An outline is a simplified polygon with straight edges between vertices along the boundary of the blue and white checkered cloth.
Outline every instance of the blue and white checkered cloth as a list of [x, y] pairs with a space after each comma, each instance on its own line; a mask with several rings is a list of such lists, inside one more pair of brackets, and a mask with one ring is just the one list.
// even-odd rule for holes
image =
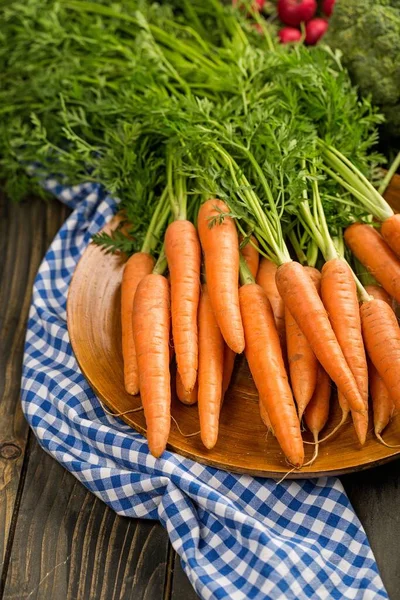
[[73, 210], [48, 250], [35, 281], [26, 339], [22, 386], [22, 403], [24, 412], [42, 447], [96, 495], [120, 515], [137, 518], [159, 519], [167, 530], [174, 548], [181, 557], [183, 567], [199, 596], [204, 599], [256, 600], [365, 599], [388, 598], [364, 531], [337, 479], [300, 480], [278, 484], [271, 480], [231, 474], [199, 464], [168, 451], [159, 460], [151, 456], [145, 439], [122, 422], [107, 415], [80, 371], [71, 348], [66, 323], [66, 303], [68, 287], [76, 264], [95, 233], [102, 228], [115, 212], [116, 202], [94, 183], [64, 188], [52, 179], [45, 186]]

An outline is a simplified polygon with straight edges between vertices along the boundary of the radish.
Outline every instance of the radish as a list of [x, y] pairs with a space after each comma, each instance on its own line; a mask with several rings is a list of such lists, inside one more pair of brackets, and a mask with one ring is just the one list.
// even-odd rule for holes
[[280, 42], [284, 44], [299, 41], [301, 38], [301, 33], [298, 29], [291, 27], [283, 27], [278, 33], [280, 40]]
[[330, 17], [332, 14], [335, 3], [335, 0], [323, 0], [322, 6], [322, 10], [326, 16]]
[[325, 19], [321, 18], [314, 18], [309, 21], [306, 25], [306, 33], [305, 40], [306, 44], [311, 45], [315, 45], [323, 35], [324, 35], [328, 28], [328, 23]]
[[317, 4], [316, 0], [278, 0], [278, 5], [277, 7], [280, 20], [287, 25], [294, 27], [299, 26], [301, 22], [305, 22], [311, 19], [314, 15], [317, 9]]

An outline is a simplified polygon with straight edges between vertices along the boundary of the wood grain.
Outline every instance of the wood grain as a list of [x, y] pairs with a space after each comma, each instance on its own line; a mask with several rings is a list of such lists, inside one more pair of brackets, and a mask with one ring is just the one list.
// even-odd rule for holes
[[168, 536], [160, 524], [150, 521], [129, 519], [119, 516], [87, 490], [68, 472], [52, 458], [43, 452], [33, 437], [30, 443], [29, 466], [18, 516], [3, 600], [163, 600], [168, 549]]
[[399, 508], [400, 486], [400, 463], [396, 462], [367, 472], [348, 475], [342, 478], [342, 482], [353, 506], [365, 530], [378, 565], [379, 570], [391, 600], [400, 600], [400, 554], [399, 550], [400, 530], [400, 513]]
[[[141, 406], [140, 397], [132, 397], [124, 390], [120, 316], [120, 286], [125, 259], [121, 256], [105, 254], [98, 246], [90, 245], [79, 262], [70, 287], [67, 308], [68, 327], [71, 341], [76, 357], [85, 376], [102, 401], [115, 413], [123, 413]], [[243, 355], [237, 361], [232, 384], [226, 395], [220, 418], [220, 431], [217, 445], [210, 451], [204, 448], [198, 436], [184, 437], [173, 423], [169, 439], [169, 448], [196, 461], [234, 472], [273, 477], [280, 477], [288, 471], [288, 466], [277, 442], [272, 436], [267, 437], [265, 428], [259, 416], [257, 392]], [[392, 460], [400, 455], [399, 449], [388, 448], [379, 443], [370, 431], [364, 448], [360, 449], [350, 420], [340, 430], [335, 436], [321, 446], [318, 458], [313, 465], [291, 473], [290, 478], [301, 478], [309, 476], [334, 475], [360, 470]], [[199, 430], [197, 406], [185, 406], [173, 397], [172, 414], [185, 435]], [[143, 412], [134, 412], [121, 417], [129, 424], [140, 432], [145, 433], [145, 421]], [[389, 444], [399, 443], [400, 414], [385, 431], [385, 438]], [[330, 431], [340, 419], [340, 412], [337, 402], [333, 402], [333, 410], [326, 433]], [[396, 177], [389, 197], [395, 202], [400, 191]], [[313, 447], [308, 448], [311, 457]]]
[[0, 562], [3, 569], [7, 543], [19, 485], [19, 478], [23, 463], [28, 431], [28, 426], [22, 414], [19, 398], [22, 358], [26, 324], [33, 282], [41, 259], [48, 245], [67, 215], [67, 210], [58, 203], [51, 208], [41, 200], [32, 200], [20, 205], [13, 204], [0, 195]]
[[176, 553], [175, 557], [173, 579], [172, 591], [171, 596], [171, 600], [194, 600], [198, 599], [198, 596], [191, 584], [181, 565], [180, 557]]

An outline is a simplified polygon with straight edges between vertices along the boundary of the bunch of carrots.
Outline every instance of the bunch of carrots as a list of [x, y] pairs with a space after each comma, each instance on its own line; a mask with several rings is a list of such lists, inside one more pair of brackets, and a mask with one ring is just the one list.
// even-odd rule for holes
[[[7, 40], [4, 56], [6, 118], [1, 124], [2, 165], [17, 194], [42, 181], [43, 173], [62, 173], [64, 182], [94, 181], [119, 199], [129, 223], [127, 240], [120, 231], [113, 237], [97, 236], [95, 240], [110, 250], [129, 249], [136, 252], [127, 261], [122, 284], [122, 340], [126, 391], [140, 393], [146, 417], [149, 446], [155, 457], [163, 453], [169, 436], [172, 360], [177, 364], [176, 387], [178, 397], [186, 404], [198, 403], [202, 443], [211, 449], [217, 441], [220, 410], [231, 376], [236, 354], [245, 354], [260, 397], [260, 417], [276, 437], [288, 461], [297, 467], [305, 464], [301, 422], [313, 433], [316, 457], [328, 416], [331, 386], [336, 384], [342, 416], [339, 428], [351, 413], [356, 437], [363, 445], [368, 431], [368, 394], [373, 400], [375, 434], [380, 437], [400, 399], [400, 333], [391, 300], [400, 301], [400, 222], [383, 198], [375, 176], [382, 157], [373, 150], [382, 118], [367, 98], [359, 97], [336, 52], [325, 46], [281, 45], [274, 24], [262, 18], [247, 0], [245, 11], [214, 0], [154, 3], [149, 0], [107, 3], [46, 0], [46, 11], [38, 0], [31, 0], [28, 11], [24, 2], [11, 2], [3, 16]], [[365, 270], [373, 274], [372, 289], [364, 280]], [[28, 177], [26, 165], [39, 165]], [[256, 31], [247, 18], [247, 10], [258, 27]]]
[[[300, 204], [299, 221], [312, 231], [306, 265], [292, 259], [281, 232], [272, 231], [273, 211], [262, 211], [254, 191], [249, 202], [256, 225], [254, 232], [244, 235], [228, 203], [217, 198], [204, 199], [192, 220], [187, 219], [187, 197], [184, 177], [172, 184], [173, 160], [169, 159], [167, 166], [169, 184], [155, 212], [166, 214], [165, 203], [169, 198], [171, 216], [165, 233], [163, 249], [156, 264], [150, 252], [144, 251], [132, 255], [126, 263], [122, 283], [122, 321], [125, 386], [130, 395], [140, 393], [146, 421], [148, 444], [153, 456], [160, 457], [166, 447], [170, 429], [171, 386], [175, 385], [178, 399], [186, 405], [198, 404], [201, 440], [208, 450], [217, 443], [220, 411], [232, 374], [236, 355], [244, 352], [259, 395], [260, 416], [268, 429], [275, 435], [288, 462], [295, 467], [305, 466], [302, 421], [314, 437], [315, 451], [310, 464], [317, 456], [319, 444], [333, 434], [351, 413], [356, 435], [361, 445], [365, 443], [368, 427], [368, 396], [372, 397], [375, 435], [384, 444], [381, 434], [400, 405], [400, 333], [392, 299], [400, 301], [400, 221], [380, 195], [380, 202], [389, 215], [379, 228], [363, 223], [353, 223], [344, 232], [344, 241], [361, 265], [376, 277], [375, 284], [364, 287], [345, 258], [343, 249], [330, 237], [316, 179], [311, 184], [311, 202], [305, 194]], [[336, 384], [342, 415], [339, 425], [325, 438], [319, 439], [329, 417], [332, 382]], [[175, 353], [177, 375], [171, 384], [171, 363]], [[265, 254], [266, 240], [274, 252], [274, 260]], [[319, 253], [325, 260], [320, 270], [314, 267]], [[289, 237], [295, 250], [300, 242], [293, 233]]]

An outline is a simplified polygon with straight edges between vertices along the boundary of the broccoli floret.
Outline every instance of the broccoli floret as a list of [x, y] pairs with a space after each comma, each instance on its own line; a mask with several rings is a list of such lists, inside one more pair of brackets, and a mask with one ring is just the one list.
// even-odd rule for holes
[[343, 54], [343, 62], [347, 67], [354, 81], [359, 87], [362, 94], [371, 94], [374, 102], [380, 106], [387, 119], [386, 127], [389, 134], [395, 136], [400, 136], [400, 0], [337, 0], [325, 41], [333, 47], [341, 50]]

